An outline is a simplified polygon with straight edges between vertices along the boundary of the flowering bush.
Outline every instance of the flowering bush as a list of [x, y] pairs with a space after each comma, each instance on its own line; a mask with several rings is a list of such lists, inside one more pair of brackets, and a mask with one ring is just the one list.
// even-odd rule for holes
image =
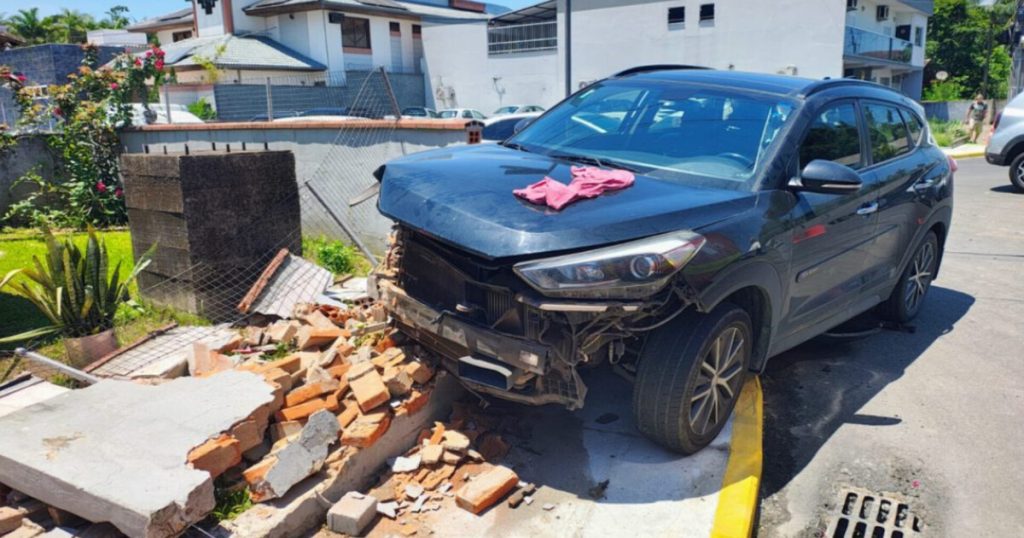
[[[155, 45], [139, 56], [123, 53], [108, 66], [98, 67], [97, 47], [85, 44], [83, 61], [76, 74], [69, 75], [67, 84], [49, 86], [45, 95], [37, 88], [26, 87], [24, 78], [6, 70], [7, 85], [14, 90], [21, 115], [18, 126], [26, 131], [37, 131], [52, 124], [54, 132], [49, 138], [50, 147], [59, 155], [59, 167], [52, 180], [42, 178], [37, 174], [28, 174], [18, 181], [37, 184], [36, 194], [14, 205], [5, 217], [14, 223], [83, 228], [88, 225], [103, 226], [122, 224], [127, 220], [120, 179], [118, 160], [121, 149], [117, 131], [138, 121], [134, 114], [133, 101], [143, 104], [144, 116], [154, 118], [148, 105], [165, 79], [164, 52]], [[0, 69], [0, 78], [6, 73]]]

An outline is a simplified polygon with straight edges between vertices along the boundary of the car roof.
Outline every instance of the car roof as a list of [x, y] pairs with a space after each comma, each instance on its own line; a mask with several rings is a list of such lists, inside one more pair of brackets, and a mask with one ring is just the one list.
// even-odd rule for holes
[[482, 121], [485, 126], [491, 125], [498, 122], [521, 119], [533, 118], [541, 115], [541, 112], [527, 112], [523, 113], [517, 113], [491, 117]]
[[856, 79], [815, 79], [786, 75], [757, 73], [728, 70], [716, 70], [681, 66], [677, 67], [667, 66], [651, 66], [647, 68], [641, 67], [631, 69], [610, 78], [670, 81], [725, 86], [741, 89], [795, 97], [805, 97], [823, 90], [840, 87], [850, 87], [881, 90], [891, 92], [893, 96], [904, 97], [897, 91], [875, 83]]

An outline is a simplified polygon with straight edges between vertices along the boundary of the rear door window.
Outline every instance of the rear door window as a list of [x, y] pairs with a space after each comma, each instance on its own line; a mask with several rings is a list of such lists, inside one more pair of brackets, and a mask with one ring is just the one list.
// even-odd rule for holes
[[911, 148], [908, 130], [898, 109], [891, 106], [872, 103], [865, 103], [863, 109], [871, 147], [872, 161], [877, 164], [910, 152]]
[[828, 106], [815, 116], [799, 150], [800, 168], [816, 159], [828, 160], [857, 169], [863, 166], [861, 143], [856, 108], [852, 101]]

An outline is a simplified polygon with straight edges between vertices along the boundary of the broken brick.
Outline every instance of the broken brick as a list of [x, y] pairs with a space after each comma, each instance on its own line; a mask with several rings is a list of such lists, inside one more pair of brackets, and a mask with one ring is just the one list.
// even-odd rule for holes
[[435, 426], [432, 434], [429, 440], [429, 444], [441, 444], [444, 438], [445, 428], [443, 424], [439, 422], [435, 422]]
[[358, 418], [349, 426], [344, 431], [341, 437], [341, 444], [348, 446], [353, 446], [359, 448], [366, 448], [373, 445], [387, 430], [390, 425], [390, 416], [385, 412], [378, 412], [362, 416]]
[[394, 347], [386, 350], [378, 356], [373, 358], [372, 361], [374, 365], [383, 370], [393, 366], [397, 366], [405, 362], [406, 358], [404, 351], [400, 348]]
[[442, 455], [442, 460], [444, 463], [456, 465], [462, 461], [463, 455], [459, 453], [448, 450], [445, 450]]
[[331, 343], [342, 336], [343, 332], [341, 328], [334, 326], [328, 328], [324, 328], [309, 326], [304, 326], [298, 330], [297, 339], [297, 345], [299, 349], [306, 350], [316, 347], [320, 347]]
[[462, 508], [475, 514], [480, 513], [498, 501], [518, 484], [519, 479], [515, 472], [505, 466], [492, 466], [483, 472], [457, 490], [455, 494], [456, 504]]
[[448, 450], [462, 454], [470, 447], [470, 440], [466, 435], [454, 430], [448, 430], [443, 433], [443, 439], [442, 444], [446, 450]]
[[430, 490], [434, 490], [443, 482], [453, 476], [457, 468], [455, 465], [447, 464], [443, 464], [443, 465], [429, 472], [421, 479], [419, 481], [424, 488]]
[[393, 366], [385, 369], [382, 378], [390, 394], [395, 397], [406, 395], [411, 390], [413, 383], [412, 377], [403, 370]]
[[407, 398], [401, 405], [396, 413], [399, 415], [412, 415], [424, 408], [430, 399], [430, 393], [414, 389]]
[[296, 336], [297, 332], [301, 325], [296, 320], [289, 321], [281, 320], [271, 325], [265, 330], [265, 334], [269, 337], [271, 341], [279, 343], [288, 343]]
[[301, 431], [302, 427], [302, 423], [298, 421], [283, 421], [281, 422], [277, 422], [271, 425], [271, 439], [275, 443], [281, 439], [286, 438]]
[[216, 351], [210, 350], [207, 344], [202, 342], [194, 342], [187, 356], [187, 363], [189, 374], [193, 376], [205, 376], [231, 369], [235, 366], [234, 362], [228, 357]]
[[415, 382], [422, 385], [428, 382], [433, 377], [433, 370], [426, 364], [420, 361], [412, 361], [405, 366], [405, 370], [412, 378]]
[[338, 414], [338, 418], [339, 426], [343, 429], [349, 426], [359, 415], [358, 405], [354, 404], [348, 405], [347, 403], [340, 414]]
[[352, 367], [347, 374], [349, 385], [361, 409], [365, 413], [388, 401], [389, 397], [389, 392], [381, 377], [372, 364], [364, 363]]
[[420, 452], [423, 463], [429, 465], [437, 464], [440, 460], [445, 451], [441, 445], [426, 445], [421, 448]]
[[340, 380], [344, 381], [347, 387], [347, 379], [346, 374], [351, 368], [351, 364], [341, 364], [327, 368], [327, 372], [333, 377]]
[[335, 341], [332, 345], [332, 349], [336, 350], [338, 355], [343, 358], [347, 358], [351, 354], [356, 351], [356, 347], [348, 341], [348, 337], [343, 336]]
[[21, 511], [15, 508], [7, 506], [2, 506], [0, 509], [0, 535], [3, 535], [13, 531], [20, 527], [25, 516]]
[[300, 319], [307, 324], [315, 328], [319, 328], [332, 329], [337, 328], [337, 325], [331, 321], [328, 317], [318, 310], [314, 310], [309, 313], [301, 317]]
[[262, 429], [255, 419], [250, 418], [236, 424], [230, 429], [229, 434], [238, 441], [240, 452], [244, 453], [262, 443], [264, 435], [265, 421]]
[[291, 374], [279, 368], [275, 367], [260, 373], [268, 383], [279, 385], [284, 392], [290, 391], [292, 386]]
[[213, 477], [218, 476], [228, 469], [240, 463], [242, 458], [242, 451], [238, 440], [231, 436], [222, 434], [218, 437], [207, 441], [189, 452], [187, 460], [195, 469], [207, 471]]
[[395, 341], [389, 336], [385, 336], [375, 345], [374, 350], [379, 353], [383, 353], [387, 350], [393, 348], [397, 345]]
[[285, 407], [292, 407], [303, 403], [329, 392], [337, 390], [337, 383], [329, 384], [320, 382], [304, 385], [295, 389], [288, 393], [285, 398]]
[[326, 398], [317, 398], [292, 407], [287, 407], [278, 411], [275, 415], [279, 422], [299, 420], [305, 419], [317, 411], [322, 410], [329, 409], [330, 405]]

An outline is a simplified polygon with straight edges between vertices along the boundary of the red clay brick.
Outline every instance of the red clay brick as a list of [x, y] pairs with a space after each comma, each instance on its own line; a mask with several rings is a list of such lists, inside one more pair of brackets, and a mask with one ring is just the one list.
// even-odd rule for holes
[[455, 496], [457, 505], [475, 514], [479, 514], [498, 501], [516, 486], [519, 480], [515, 472], [503, 466], [492, 466], [466, 483], [456, 491]]
[[389, 400], [389, 392], [377, 370], [369, 363], [363, 363], [353, 367], [347, 374], [349, 385], [362, 411], [366, 413]]
[[209, 472], [213, 478], [218, 476], [228, 469], [240, 463], [242, 456], [242, 452], [239, 441], [233, 437], [224, 434], [208, 441], [190, 451], [187, 459], [193, 468]]
[[359, 417], [349, 426], [343, 432], [341, 438], [341, 444], [348, 446], [352, 446], [360, 448], [366, 448], [372, 446], [387, 430], [390, 424], [391, 419], [390, 415], [383, 411]]

